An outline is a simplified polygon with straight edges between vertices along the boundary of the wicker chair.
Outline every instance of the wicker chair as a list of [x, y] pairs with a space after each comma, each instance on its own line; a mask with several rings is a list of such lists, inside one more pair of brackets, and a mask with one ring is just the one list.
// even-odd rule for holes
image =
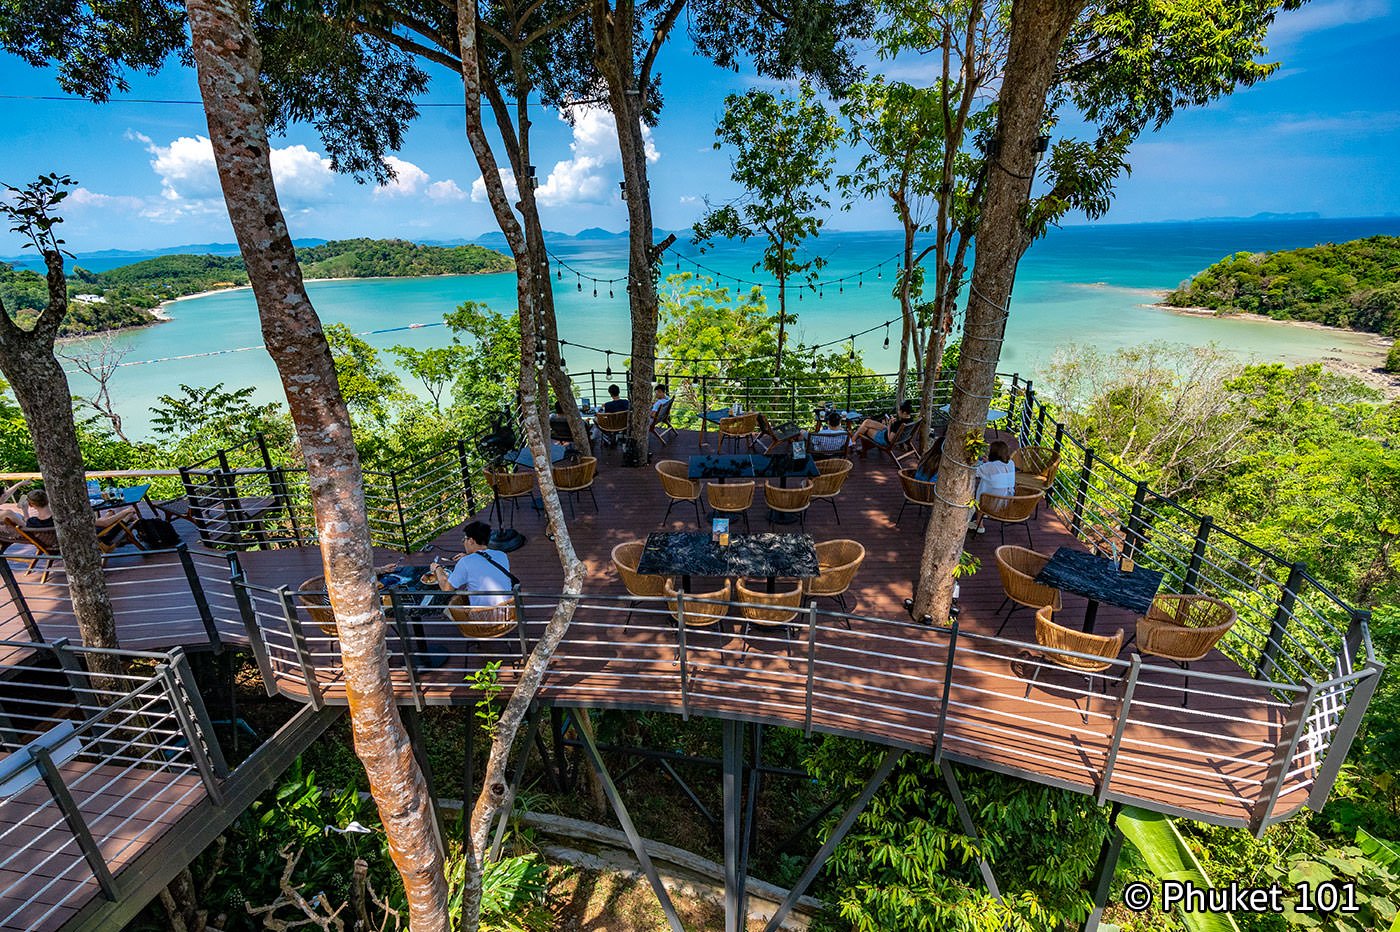
[[[0, 524], [4, 525], [4, 533], [0, 537], [6, 548], [12, 544], [26, 544], [34, 549], [33, 557], [25, 555], [16, 558], [28, 561], [28, 571], [32, 572], [40, 561], [44, 561], [45, 567], [41, 575], [41, 582], [47, 582], [56, 559], [61, 557], [56, 529], [52, 526], [44, 527], [32, 527], [19, 523], [10, 513], [0, 515]], [[98, 547], [104, 553], [109, 553], [128, 542], [138, 549], [144, 549], [133, 533], [130, 520], [136, 516], [135, 509], [128, 506], [97, 517]]]
[[[305, 579], [297, 588], [296, 600], [302, 607], [309, 619], [318, 626], [323, 633], [338, 638], [338, 631], [330, 604], [325, 578], [322, 574]], [[382, 594], [380, 599], [382, 608], [387, 612], [392, 606], [392, 598], [387, 594]], [[374, 567], [376, 575], [387, 572], [396, 568], [391, 565]]]
[[791, 626], [801, 609], [805, 586], [801, 580], [793, 580], [793, 587], [768, 593], [765, 580], [758, 589], [747, 585], [745, 580], [739, 579], [734, 582], [736, 601], [740, 603], [739, 612], [744, 621], [742, 634], [744, 654], [749, 650], [749, 632], [752, 625], [781, 629], [782, 635], [788, 642], [790, 652], [792, 636]]
[[1236, 611], [1228, 604], [1210, 597], [1186, 595], [1157, 595], [1146, 615], [1138, 620], [1136, 632], [1138, 648], [1142, 654], [1171, 660], [1182, 668], [1184, 676], [1182, 705], [1186, 704], [1189, 697], [1189, 663], [1203, 659], [1229, 631], [1237, 619]]
[[831, 505], [838, 525], [840, 521], [836, 500], [853, 467], [853, 463], [847, 459], [836, 458], [817, 461], [819, 475], [812, 480], [812, 499], [817, 500], [825, 500]]
[[740, 440], [744, 441], [752, 448], [754, 438], [758, 431], [758, 417], [756, 413], [748, 412], [737, 416], [725, 417], [720, 420], [718, 451], [723, 453], [725, 440], [732, 440], [736, 454], [740, 449]]
[[801, 529], [805, 530], [805, 515], [812, 501], [813, 483], [804, 479], [800, 485], [788, 487], [775, 486], [771, 481], [765, 484], [764, 491], [770, 525], [774, 523], [777, 515], [782, 514], [797, 515]]
[[910, 457], [918, 457], [918, 451], [915, 447], [915, 437], [920, 422], [917, 418], [908, 422], [892, 436], [887, 433], [888, 442], [884, 444], [877, 443], [872, 438], [862, 438], [862, 451], [871, 447], [878, 449], [890, 457], [896, 469], [902, 468], [904, 459]]
[[627, 429], [628, 411], [607, 412], [599, 410], [594, 417], [595, 424], [598, 429], [602, 443], [606, 446], [615, 446], [617, 436], [624, 433]]
[[639, 540], [625, 542], [614, 546], [611, 555], [612, 563], [620, 579], [632, 598], [624, 627], [628, 626], [633, 613], [643, 599], [666, 595], [666, 578], [658, 575], [640, 574], [637, 570], [641, 556], [645, 548], [645, 542]]
[[468, 595], [459, 594], [452, 597], [445, 610], [448, 619], [456, 624], [460, 633], [464, 638], [479, 639], [501, 637], [515, 630], [517, 626], [516, 606], [514, 602], [506, 602], [494, 605], [475, 606], [470, 604]]
[[1045, 491], [1052, 485], [1061, 461], [1060, 455], [1051, 448], [1038, 446], [1019, 447], [1013, 452], [1011, 460], [1015, 467], [1018, 486]]
[[903, 468], [899, 473], [904, 499], [896, 519], [896, 526], [900, 523], [905, 507], [911, 504], [915, 505], [917, 509], [930, 509], [936, 500], [935, 496], [936, 482], [915, 479], [915, 468]]
[[726, 616], [731, 595], [730, 583], [726, 581], [721, 589], [700, 593], [683, 593], [683, 599], [678, 598], [679, 594], [669, 579], [664, 582], [664, 593], [668, 598], [668, 610], [677, 621], [683, 620], [687, 627], [714, 627]]
[[999, 637], [1016, 609], [1026, 607], [1037, 610], [1047, 605], [1057, 612], [1063, 607], [1060, 590], [1035, 582], [1035, 577], [1050, 559], [1048, 555], [1014, 545], [1003, 545], [996, 548], [995, 555], [1005, 598], [997, 612], [1010, 606], [996, 633]]
[[[1121, 628], [1112, 636], [1099, 635], [1060, 625], [1053, 620], [1054, 606], [1046, 605], [1038, 610], [1036, 616], [1036, 643], [1046, 649], [1043, 654], [1044, 659], [1071, 670], [1084, 674], [1090, 690], [1081, 717], [1086, 724], [1093, 694], [1095, 690], [1094, 674], [1111, 668], [1124, 643], [1124, 632]], [[1042, 668], [1036, 664], [1035, 673], [1024, 694], [1029, 697], [1031, 687], [1037, 680]], [[1077, 698], [1073, 703], [1078, 710]], [[1093, 655], [1088, 657], [1075, 655]]]
[[695, 510], [697, 526], [701, 524], [699, 501], [701, 487], [699, 482], [688, 477], [688, 463], [677, 460], [663, 460], [655, 464], [655, 469], [659, 477], [664, 491], [669, 499], [668, 508], [662, 522], [663, 527], [669, 520], [670, 513], [678, 502], [690, 502]]
[[571, 514], [576, 515], [575, 503], [583, 491], [588, 491], [595, 507], [595, 513], [600, 512], [593, 487], [598, 461], [596, 457], [586, 456], [579, 458], [577, 463], [568, 466], [560, 465], [554, 466], [552, 471], [557, 491], [569, 494]]
[[1020, 524], [1026, 529], [1029, 545], [1034, 546], [1030, 528], [1030, 521], [1044, 495], [1043, 491], [1021, 495], [1007, 496], [984, 494], [979, 498], [978, 509], [980, 519], [989, 519], [999, 523], [1002, 543], [1005, 539], [1005, 529], [1008, 524]]
[[722, 515], [743, 517], [746, 532], [749, 528], [748, 510], [754, 501], [755, 483], [751, 480], [746, 481], [718, 483], [712, 482], [706, 484], [705, 489], [708, 504], [711, 512]]
[[520, 498], [530, 496], [534, 488], [535, 476], [533, 472], [509, 472], [487, 469], [483, 472], [487, 483], [494, 495], [492, 508], [488, 510], [488, 521], [491, 510], [495, 510], [498, 527], [504, 524], [503, 502], [509, 501], [511, 506], [511, 520], [510, 527], [514, 528], [514, 519]]
[[808, 595], [814, 597], [828, 597], [836, 600], [842, 612], [848, 612], [845, 595], [866, 555], [865, 547], [858, 541], [847, 539], [817, 542], [815, 546], [819, 563], [819, 575], [808, 580], [807, 587]]

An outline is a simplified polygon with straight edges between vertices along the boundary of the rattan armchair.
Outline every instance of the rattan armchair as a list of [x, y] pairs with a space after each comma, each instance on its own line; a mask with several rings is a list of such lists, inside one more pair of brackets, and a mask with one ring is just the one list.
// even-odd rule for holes
[[799, 485], [786, 487], [775, 485], [770, 481], [764, 485], [764, 493], [770, 524], [774, 523], [777, 515], [797, 515], [801, 527], [805, 532], [805, 515], [811, 503], [813, 485], [809, 480], [803, 480]]
[[[338, 631], [328, 594], [326, 580], [322, 574], [305, 579], [298, 587], [296, 600], [311, 621], [316, 624], [324, 634], [338, 638]], [[381, 591], [380, 602], [386, 613], [392, 608], [393, 602], [391, 596]], [[376, 575], [388, 572], [394, 569], [394, 565], [383, 565], [373, 568]]]
[[791, 626], [801, 609], [805, 586], [801, 580], [794, 580], [791, 587], [772, 592], [767, 591], [766, 581], [757, 588], [747, 585], [745, 580], [739, 578], [734, 584], [739, 613], [744, 621], [742, 635], [743, 653], [747, 653], [749, 646], [749, 632], [752, 625], [780, 629], [784, 639], [791, 643]]
[[1155, 598], [1146, 616], [1138, 620], [1136, 634], [1138, 649], [1142, 654], [1164, 658], [1178, 664], [1183, 670], [1183, 706], [1189, 698], [1190, 663], [1203, 659], [1230, 630], [1238, 617], [1235, 609], [1223, 601], [1204, 596], [1166, 594]]
[[1001, 635], [1012, 615], [1020, 606], [1037, 610], [1047, 605], [1057, 612], [1063, 607], [1060, 590], [1036, 582], [1035, 577], [1051, 558], [1047, 555], [1014, 545], [1002, 545], [996, 549], [995, 556], [1005, 598], [996, 613], [1009, 606], [1007, 613], [997, 631], [997, 636]]
[[853, 463], [849, 459], [836, 458], [817, 461], [819, 475], [811, 480], [812, 488], [811, 496], [815, 500], [825, 500], [831, 505], [838, 525], [841, 523], [836, 501], [853, 467]]
[[513, 601], [492, 605], [471, 605], [467, 594], [453, 595], [445, 611], [448, 619], [455, 623], [463, 638], [482, 639], [501, 637], [515, 630], [517, 626], [516, 606]]
[[630, 624], [631, 617], [636, 608], [644, 599], [666, 595], [666, 578], [659, 575], [641, 574], [637, 571], [641, 556], [645, 548], [645, 541], [636, 540], [622, 543], [615, 546], [611, 554], [612, 564], [624, 586], [632, 598], [624, 627]]
[[915, 478], [915, 468], [904, 468], [899, 471], [899, 475], [904, 499], [896, 519], [896, 526], [900, 523], [905, 508], [912, 503], [919, 510], [931, 509], [936, 499], [935, 495], [936, 483], [932, 481], [926, 481]]
[[837, 539], [828, 541], [816, 542], [815, 547], [819, 564], [819, 575], [808, 580], [807, 591], [811, 597], [827, 597], [836, 600], [843, 613], [848, 611], [845, 597], [866, 555], [866, 548], [858, 541], [847, 539]]
[[750, 412], [735, 416], [725, 417], [720, 420], [719, 427], [719, 439], [718, 450], [722, 453], [726, 439], [733, 441], [735, 452], [739, 452], [741, 440], [745, 441], [752, 448], [753, 441], [758, 429], [758, 417], [756, 413]]
[[579, 458], [577, 463], [568, 466], [560, 465], [553, 466], [552, 472], [558, 492], [569, 494], [571, 513], [576, 515], [575, 503], [583, 491], [588, 491], [595, 507], [595, 513], [600, 512], [593, 487], [598, 461], [596, 457], [586, 456]]
[[660, 479], [663, 489], [669, 500], [668, 508], [662, 522], [663, 527], [668, 521], [671, 511], [678, 502], [690, 502], [694, 508], [697, 526], [701, 524], [699, 501], [701, 486], [699, 482], [688, 477], [688, 463], [677, 460], [663, 460], [656, 463], [654, 467]]
[[[1036, 643], [1044, 649], [1043, 658], [1062, 667], [1084, 674], [1088, 683], [1085, 707], [1080, 715], [1086, 724], [1095, 688], [1095, 675], [1112, 668], [1124, 642], [1124, 632], [1121, 628], [1112, 636], [1100, 635], [1061, 625], [1053, 620], [1054, 606], [1046, 605], [1038, 610], [1036, 616]], [[1038, 679], [1042, 666], [1037, 663], [1031, 682], [1027, 684], [1026, 694], [1028, 698], [1032, 686]], [[1073, 704], [1078, 708], [1077, 698]]]
[[1042, 491], [1047, 490], [1053, 482], [1059, 468], [1061, 460], [1060, 454], [1051, 448], [1038, 446], [1027, 446], [1019, 448], [1012, 453], [1012, 461], [1016, 470], [1016, 479], [1018, 484], [1024, 483], [1027, 488], [1035, 487]]
[[519, 499], [532, 495], [535, 481], [535, 473], [526, 471], [508, 472], [487, 468], [484, 473], [487, 484], [493, 493], [492, 509], [488, 511], [488, 521], [491, 510], [495, 511], [498, 527], [504, 524], [503, 502], [509, 501], [511, 506], [511, 520], [510, 527], [514, 528], [514, 521]]
[[727, 615], [731, 593], [730, 583], [726, 581], [721, 589], [702, 593], [678, 592], [669, 579], [664, 584], [664, 593], [668, 597], [667, 608], [677, 621], [683, 621], [687, 627], [714, 627]]
[[599, 433], [599, 440], [606, 446], [614, 446], [617, 436], [626, 432], [629, 414], [626, 410], [609, 412], [600, 410], [594, 416], [594, 421]]
[[978, 502], [979, 519], [984, 520], [989, 519], [999, 523], [1002, 543], [1004, 543], [1006, 525], [1011, 524], [1021, 524], [1026, 531], [1030, 545], [1034, 546], [1029, 524], [1044, 495], [1043, 491], [1009, 496], [985, 494], [981, 495]]
[[745, 481], [720, 483], [712, 482], [706, 484], [705, 491], [710, 511], [720, 515], [742, 517], [747, 532], [749, 525], [749, 521], [747, 511], [753, 503], [755, 491], [755, 483], [751, 480]]

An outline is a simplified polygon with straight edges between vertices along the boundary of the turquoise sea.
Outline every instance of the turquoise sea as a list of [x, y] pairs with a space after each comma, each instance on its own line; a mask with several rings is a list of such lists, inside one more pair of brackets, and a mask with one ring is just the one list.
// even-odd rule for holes
[[[1374, 352], [1367, 335], [1280, 325], [1250, 319], [1205, 319], [1146, 306], [1212, 262], [1232, 252], [1290, 248], [1383, 233], [1400, 235], [1400, 218], [1369, 219], [1206, 222], [1080, 226], [1054, 231], [1030, 249], [1020, 266], [1001, 368], [1033, 376], [1066, 343], [1086, 343], [1108, 350], [1155, 340], [1195, 344], [1216, 343], [1248, 359], [1296, 362], [1331, 356], [1357, 361]], [[131, 431], [138, 437], [148, 430], [150, 403], [181, 385], [257, 386], [261, 398], [282, 398], [274, 366], [260, 346], [261, 338], [252, 292], [242, 289], [178, 301], [168, 306], [169, 322], [116, 336], [125, 356], [111, 389]], [[798, 317], [796, 330], [807, 343], [830, 341], [898, 316], [891, 291], [900, 238], [896, 232], [832, 232], [821, 236], [814, 249], [827, 259], [823, 280], [849, 279], [790, 302]], [[324, 321], [343, 321], [358, 333], [439, 323], [442, 314], [465, 300], [482, 301], [506, 313], [514, 308], [514, 275], [311, 282], [308, 291]], [[562, 239], [551, 249], [581, 276], [566, 269], [554, 284], [563, 339], [624, 352], [628, 345], [628, 317], [623, 286], [595, 285], [584, 276], [608, 280], [626, 275], [626, 240], [619, 238], [590, 240]], [[751, 269], [759, 247], [728, 243], [701, 254], [683, 240], [667, 257], [663, 272], [695, 271], [692, 259], [718, 272], [721, 283], [765, 278]], [[447, 339], [442, 327], [420, 326], [365, 336], [375, 347], [435, 345]], [[868, 364], [880, 371], [893, 371], [898, 343], [897, 325], [887, 351], [881, 329], [856, 341]], [[605, 356], [570, 346], [565, 353], [570, 370], [603, 369]], [[81, 395], [91, 386], [82, 374], [72, 374], [72, 389]]]

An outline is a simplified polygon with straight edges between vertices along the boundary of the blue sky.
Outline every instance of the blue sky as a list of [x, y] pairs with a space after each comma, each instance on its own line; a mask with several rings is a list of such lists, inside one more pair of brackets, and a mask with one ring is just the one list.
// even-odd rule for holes
[[[1184, 112], [1159, 133], [1145, 135], [1132, 149], [1132, 176], [1122, 179], [1108, 222], [1135, 222], [1309, 210], [1327, 216], [1373, 216], [1400, 212], [1400, 11], [1397, 0], [1316, 0], [1299, 11], [1281, 15], [1271, 35], [1272, 56], [1284, 64], [1274, 78], [1203, 109]], [[6, 144], [0, 147], [0, 180], [14, 184], [51, 170], [71, 174], [82, 188], [68, 203], [65, 231], [70, 247], [79, 251], [233, 240], [208, 152], [203, 114], [198, 106], [115, 102], [100, 106], [77, 102], [0, 99]], [[334, 238], [359, 235], [433, 239], [471, 237], [496, 228], [488, 207], [471, 193], [480, 176], [466, 147], [459, 108], [427, 107], [406, 138], [396, 186], [379, 190], [330, 173], [315, 131], [299, 126], [277, 142], [276, 169], [293, 236]], [[732, 195], [727, 154], [711, 149], [713, 127], [726, 94], [751, 85], [751, 75], [728, 73], [695, 56], [682, 35], [666, 51], [661, 64], [667, 106], [653, 135], [652, 190], [656, 223], [663, 228], [684, 227], [696, 218], [705, 196], [718, 201]], [[536, 114], [536, 149], [546, 228], [572, 232], [588, 226], [623, 229], [626, 213], [616, 194], [620, 174], [609, 116], [594, 112], [572, 129], [549, 110]], [[0, 95], [61, 95], [52, 75], [0, 54]], [[197, 100], [194, 74], [173, 66], [154, 78], [133, 78], [131, 97]], [[886, 205], [863, 203], [833, 215], [829, 224], [842, 229], [884, 229], [894, 225]], [[445, 70], [425, 100], [459, 103], [460, 87]], [[927, 65], [914, 61], [882, 66], [869, 55], [869, 62], [901, 79], [918, 81]], [[16, 237], [0, 233], [0, 255], [18, 253]]]

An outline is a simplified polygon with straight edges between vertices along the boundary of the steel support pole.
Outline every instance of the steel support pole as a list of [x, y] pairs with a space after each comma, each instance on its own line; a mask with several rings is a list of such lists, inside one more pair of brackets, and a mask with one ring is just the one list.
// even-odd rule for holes
[[779, 905], [765, 927], [764, 932], [776, 932], [813, 881], [832, 853], [848, 833], [881, 786], [888, 777], [904, 753], [903, 749], [891, 748], [886, 751], [879, 767], [865, 785], [860, 794], [843, 815], [826, 840], [810, 861], [802, 874]]
[[56, 802], [85, 859], [92, 870], [104, 897], [111, 902], [119, 899], [119, 889], [100, 849], [95, 841], [83, 815], [52, 759], [47, 748], [34, 746], [27, 749], [46, 785]]
[[[950, 797], [953, 802], [964, 832], [980, 846], [980, 836], [972, 819], [971, 814], [966, 805], [950, 761], [944, 760], [939, 766]], [[990, 864], [984, 855], [979, 854], [978, 869], [991, 896], [999, 902], [1002, 898]]]
[[652, 887], [672, 932], [685, 932], [683, 925], [638, 832], [618, 791], [600, 755], [589, 728], [576, 727], [585, 751], [614, 813], [638, 860], [642, 870]]
[[725, 885], [725, 932], [742, 932], [747, 918], [740, 913], [746, 879], [740, 871], [740, 848], [743, 842], [741, 817], [742, 805], [742, 781], [744, 762], [743, 734], [745, 726], [742, 722], [727, 720], [722, 725], [722, 760], [724, 863]]
[[[405, 706], [400, 708], [400, 716], [409, 740], [413, 755], [423, 774], [433, 818], [432, 823], [435, 841], [440, 855], [446, 856], [446, 834], [441, 810], [437, 802], [437, 795], [431, 767], [428, 758], [426, 745], [421, 730], [418, 711], [411, 706]], [[470, 823], [469, 813], [464, 810], [463, 817], [465, 823]]]
[[1093, 907], [1083, 926], [1083, 932], [1099, 932], [1102, 915], [1107, 905], [1111, 885], [1124, 841], [1124, 835], [1115, 822], [1121, 807], [1116, 803], [1111, 807], [1109, 819], [1110, 827], [1108, 836], [1104, 839], [1092, 878], [1093, 885], [1091, 891]]
[[[540, 716], [537, 710], [533, 705], [527, 713], [528, 725], [523, 745], [519, 755], [516, 759], [515, 767], [508, 785], [507, 795], [500, 810], [499, 818], [489, 856], [491, 862], [499, 859], [505, 836], [518, 792], [529, 758], [530, 750], [539, 732]], [[470, 811], [464, 807], [463, 818], [465, 822], [470, 822]]]

